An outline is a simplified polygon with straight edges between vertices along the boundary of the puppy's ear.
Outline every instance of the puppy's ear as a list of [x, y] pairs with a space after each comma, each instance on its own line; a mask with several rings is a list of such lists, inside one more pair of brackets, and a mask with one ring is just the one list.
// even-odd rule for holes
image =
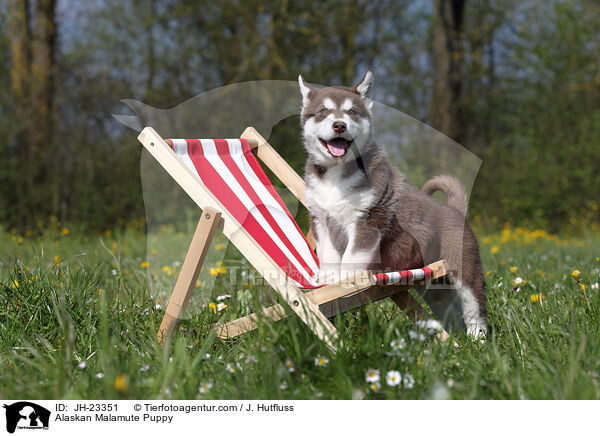
[[309, 95], [313, 88], [312, 86], [304, 81], [301, 74], [298, 77], [300, 91], [302, 95], [302, 103], [303, 107], [306, 106], [309, 100]]
[[367, 71], [362, 79], [358, 84], [354, 86], [354, 90], [360, 94], [364, 99], [365, 97], [369, 87], [373, 81], [373, 75], [371, 71], [369, 71], [371, 70]]

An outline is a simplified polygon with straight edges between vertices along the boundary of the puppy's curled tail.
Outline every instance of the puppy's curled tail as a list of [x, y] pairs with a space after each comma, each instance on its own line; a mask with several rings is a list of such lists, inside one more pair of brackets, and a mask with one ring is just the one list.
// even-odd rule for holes
[[447, 205], [457, 210], [466, 216], [467, 212], [467, 206], [466, 195], [463, 187], [459, 180], [454, 177], [447, 175], [439, 175], [441, 176], [436, 176], [427, 181], [422, 188], [422, 191], [431, 196], [434, 192], [439, 190], [445, 194], [447, 198]]

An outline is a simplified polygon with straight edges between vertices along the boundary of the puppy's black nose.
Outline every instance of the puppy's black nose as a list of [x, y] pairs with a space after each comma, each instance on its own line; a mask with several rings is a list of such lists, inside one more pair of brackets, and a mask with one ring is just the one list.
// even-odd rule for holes
[[332, 126], [334, 131], [335, 132], [339, 134], [344, 133], [346, 130], [346, 125], [344, 122], [340, 121], [335, 121]]

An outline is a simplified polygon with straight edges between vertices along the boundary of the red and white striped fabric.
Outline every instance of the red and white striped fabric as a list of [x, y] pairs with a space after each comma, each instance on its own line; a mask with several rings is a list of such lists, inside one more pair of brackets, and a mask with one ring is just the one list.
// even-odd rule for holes
[[176, 154], [193, 172], [197, 173], [203, 183], [212, 193], [229, 211], [250, 235], [298, 287], [311, 289], [319, 286], [314, 278], [319, 268], [318, 260], [283, 201], [272, 185], [252, 152], [247, 139], [172, 139], [173, 147]]
[[[231, 213], [247, 232], [288, 276], [295, 284], [304, 289], [314, 289], [320, 287], [315, 278], [319, 269], [319, 261], [283, 201], [270, 182], [256, 158], [252, 153], [248, 141], [244, 139], [171, 139], [174, 151], [186, 166], [192, 170], [219, 201]], [[403, 283], [415, 283], [432, 276], [432, 269], [426, 268], [374, 274], [374, 281], [380, 285]]]
[[433, 269], [424, 266], [423, 268], [406, 270], [394, 272], [381, 273], [373, 274], [376, 284], [380, 285], [395, 284], [410, 284], [431, 278], [433, 274]]

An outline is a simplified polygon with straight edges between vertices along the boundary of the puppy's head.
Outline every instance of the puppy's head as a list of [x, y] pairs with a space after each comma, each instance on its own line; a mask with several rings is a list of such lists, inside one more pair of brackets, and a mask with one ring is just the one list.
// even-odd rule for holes
[[304, 144], [310, 156], [317, 162], [329, 166], [345, 160], [367, 146], [371, 135], [371, 115], [372, 101], [366, 98], [366, 93], [372, 81], [372, 74], [369, 70], [360, 82], [352, 87], [337, 86], [318, 88], [307, 83], [299, 75], [299, 84], [302, 97], [302, 104], [301, 121], [303, 129]]

